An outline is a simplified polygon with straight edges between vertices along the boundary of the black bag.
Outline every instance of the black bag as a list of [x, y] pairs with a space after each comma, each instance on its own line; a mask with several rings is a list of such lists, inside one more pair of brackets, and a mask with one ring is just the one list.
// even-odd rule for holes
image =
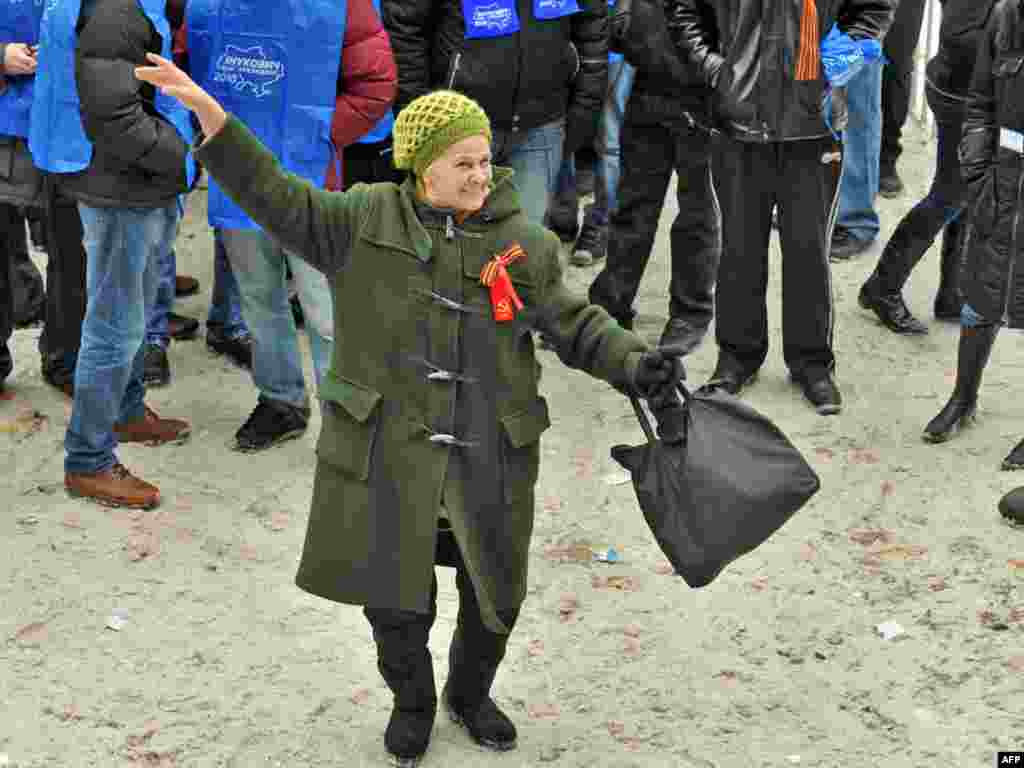
[[[616, 445], [610, 456], [631, 473], [640, 508], [662, 551], [689, 586], [700, 587], [711, 583], [730, 562], [759, 546], [811, 498], [821, 485], [815, 472], [783, 433], [768, 419], [737, 398], [717, 390], [692, 393], [680, 386], [684, 401], [675, 405], [676, 423], [681, 425], [681, 441], [673, 444], [657, 439], [638, 399], [630, 397], [648, 442], [639, 446]], [[659, 427], [667, 426], [659, 413]]]

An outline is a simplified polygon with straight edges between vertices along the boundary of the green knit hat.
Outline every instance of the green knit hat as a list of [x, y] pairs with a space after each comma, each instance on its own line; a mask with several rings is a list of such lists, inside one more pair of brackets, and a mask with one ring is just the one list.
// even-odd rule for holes
[[462, 94], [451, 90], [438, 90], [415, 99], [402, 109], [395, 121], [393, 128], [393, 163], [397, 169], [411, 170], [417, 175], [421, 175], [430, 165], [452, 145], [470, 136], [483, 135], [490, 141], [492, 136], [489, 118], [478, 103]]

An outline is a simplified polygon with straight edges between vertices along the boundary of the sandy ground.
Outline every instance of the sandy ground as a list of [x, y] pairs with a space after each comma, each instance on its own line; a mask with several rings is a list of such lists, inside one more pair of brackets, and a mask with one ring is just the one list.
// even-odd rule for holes
[[[425, 766], [539, 766], [732, 768], [736, 766], [992, 766], [996, 749], [1024, 749], [1024, 569], [1024, 532], [1003, 524], [994, 508], [999, 497], [1024, 479], [998, 470], [1000, 460], [1024, 433], [1024, 399], [1016, 398], [1024, 358], [1015, 335], [1001, 336], [985, 380], [978, 426], [945, 447], [922, 444], [918, 433], [952, 389], [957, 328], [936, 322], [923, 339], [896, 338], [856, 306], [856, 292], [881, 249], [834, 268], [838, 375], [846, 405], [839, 418], [817, 417], [788, 380], [781, 357], [777, 242], [774, 237], [770, 311], [773, 350], [748, 400], [779, 423], [820, 472], [823, 491], [776, 536], [703, 590], [692, 590], [667, 571], [608, 447], [643, 439], [627, 401], [603, 384], [561, 366], [551, 352], [541, 352], [554, 425], [544, 439], [529, 595], [494, 692], [520, 728], [519, 750], [498, 757], [481, 751], [441, 716]], [[207, 352], [202, 340], [172, 344], [173, 385], [150, 393], [159, 412], [192, 419], [195, 435], [186, 447], [122, 449], [124, 463], [162, 487], [165, 501], [154, 513], [117, 511], [67, 499], [62, 489], [62, 442], [70, 406], [40, 381], [35, 328], [16, 332], [13, 399], [0, 403], [0, 606], [0, 766], [224, 766], [384, 766], [382, 733], [391, 708], [361, 611], [309, 597], [292, 585], [311, 493], [316, 420], [304, 438], [263, 454], [242, 456], [225, 445], [255, 403], [249, 376]], [[203, 293], [179, 303], [177, 311], [203, 316], [211, 287], [212, 244], [196, 194], [179, 243], [180, 270], [201, 277]], [[655, 342], [667, 313], [667, 226], [674, 211], [671, 202], [640, 300], [639, 331]], [[880, 200], [885, 238], [931, 177], [931, 150], [916, 135], [902, 164], [909, 192], [896, 202]], [[431, 641], [440, 685], [456, 608], [452, 575], [442, 568], [440, 615]], [[938, 249], [933, 247], [906, 290], [909, 304], [928, 318], [938, 274]], [[705, 380], [714, 365], [715, 345], [708, 340], [688, 364], [692, 382]], [[579, 561], [576, 552], [612, 546], [622, 554], [619, 565]], [[875, 627], [893, 620], [905, 630], [896, 640], [882, 640]], [[584, 291], [597, 269], [570, 270], [570, 283]]]

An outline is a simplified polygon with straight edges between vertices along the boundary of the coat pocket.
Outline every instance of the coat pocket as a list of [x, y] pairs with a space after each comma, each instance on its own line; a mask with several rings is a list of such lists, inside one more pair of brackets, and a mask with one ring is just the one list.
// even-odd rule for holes
[[530, 407], [524, 410], [506, 414], [500, 417], [505, 435], [503, 446], [504, 491], [506, 504], [516, 499], [528, 494], [537, 482], [539, 467], [539, 440], [544, 431], [550, 426], [550, 417], [546, 400], [539, 396]]
[[316, 451], [320, 459], [365, 482], [369, 477], [372, 453], [380, 419], [380, 393], [360, 384], [328, 372], [320, 384], [320, 397], [323, 402], [323, 424]]

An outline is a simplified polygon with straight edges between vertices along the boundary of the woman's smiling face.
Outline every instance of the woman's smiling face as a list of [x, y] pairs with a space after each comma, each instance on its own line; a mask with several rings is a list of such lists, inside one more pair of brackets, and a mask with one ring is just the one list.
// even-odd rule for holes
[[475, 212], [483, 206], [489, 192], [492, 173], [490, 143], [483, 134], [465, 138], [452, 145], [425, 170], [422, 180], [426, 202], [438, 208], [453, 209], [459, 212]]

